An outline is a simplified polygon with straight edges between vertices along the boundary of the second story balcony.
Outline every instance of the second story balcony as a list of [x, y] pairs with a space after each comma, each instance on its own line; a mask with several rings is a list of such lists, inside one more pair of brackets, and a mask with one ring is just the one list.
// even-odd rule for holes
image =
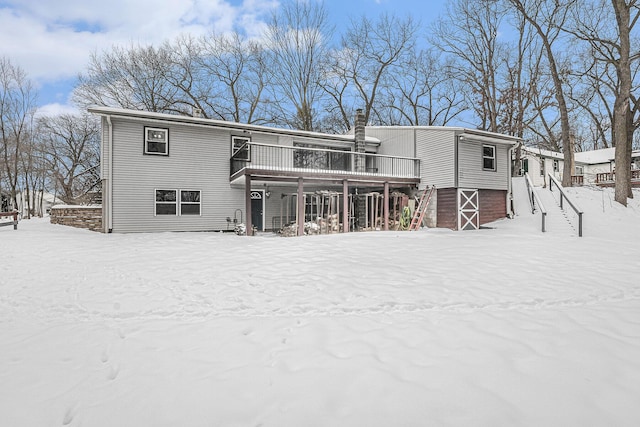
[[247, 142], [235, 150], [230, 162], [230, 180], [232, 181], [244, 175], [250, 175], [258, 177], [281, 178], [307, 178], [345, 180], [388, 181], [411, 184], [418, 183], [420, 179], [420, 160], [415, 158], [382, 155], [333, 149], [314, 148], [303, 146], [285, 146]]

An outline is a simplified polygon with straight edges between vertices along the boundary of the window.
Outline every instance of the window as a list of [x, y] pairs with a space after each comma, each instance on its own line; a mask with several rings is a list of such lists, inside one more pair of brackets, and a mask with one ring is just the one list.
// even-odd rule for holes
[[180, 190], [180, 215], [200, 215], [201, 195], [199, 190]]
[[496, 171], [496, 154], [495, 150], [496, 150], [495, 146], [489, 145], [483, 145], [483, 169], [485, 170]]
[[540, 160], [540, 176], [544, 176], [545, 174], [545, 160], [546, 159], [542, 158]]
[[583, 176], [584, 174], [584, 167], [582, 166], [575, 166], [575, 172], [577, 176]]
[[377, 157], [376, 157], [372, 155], [366, 155], [365, 161], [365, 165], [367, 173], [376, 173], [378, 172], [377, 161]]
[[251, 141], [249, 137], [232, 136], [232, 158], [235, 160], [250, 161], [250, 147], [249, 142]]
[[155, 189], [155, 215], [177, 215], [177, 190], [169, 190]]
[[328, 148], [326, 147], [294, 142], [294, 147], [297, 147], [294, 151], [294, 167], [298, 168], [322, 170], [334, 170], [341, 171], [350, 170], [351, 158], [351, 151], [347, 149]]
[[[155, 215], [179, 215], [201, 215], [201, 194], [200, 190], [175, 190], [155, 189]], [[178, 193], [180, 194], [180, 198], [177, 197]]]
[[144, 130], [145, 135], [144, 148], [144, 154], [161, 155], [168, 155], [169, 153], [168, 129], [145, 127]]

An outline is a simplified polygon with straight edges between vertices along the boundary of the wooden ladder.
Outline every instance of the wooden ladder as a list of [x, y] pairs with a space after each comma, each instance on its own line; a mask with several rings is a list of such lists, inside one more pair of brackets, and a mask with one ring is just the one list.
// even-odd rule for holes
[[410, 224], [409, 231], [414, 231], [418, 229], [422, 222], [426, 213], [427, 207], [430, 200], [435, 190], [435, 186], [427, 186], [422, 193], [417, 206], [415, 210]]

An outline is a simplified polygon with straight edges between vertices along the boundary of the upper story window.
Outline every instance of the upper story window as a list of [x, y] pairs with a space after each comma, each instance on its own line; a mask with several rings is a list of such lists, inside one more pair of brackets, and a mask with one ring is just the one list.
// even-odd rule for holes
[[249, 161], [251, 160], [250, 153], [250, 146], [249, 144], [251, 140], [249, 137], [236, 136], [232, 136], [231, 144], [232, 146], [231, 154], [233, 159], [238, 160]]
[[323, 170], [337, 170], [341, 171], [350, 170], [351, 158], [351, 152], [349, 148], [342, 148], [342, 149], [317, 145], [294, 142], [294, 167], [299, 168]]
[[496, 171], [496, 147], [492, 145], [483, 145], [483, 169], [485, 170]]
[[145, 136], [144, 141], [144, 154], [163, 155], [169, 155], [169, 129], [159, 128], [145, 127], [144, 132]]

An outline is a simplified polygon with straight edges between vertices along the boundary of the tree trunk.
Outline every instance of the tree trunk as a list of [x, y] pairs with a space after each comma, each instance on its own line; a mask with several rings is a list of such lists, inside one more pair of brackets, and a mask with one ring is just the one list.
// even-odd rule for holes
[[627, 199], [631, 191], [631, 178], [630, 174], [631, 162], [631, 151], [628, 128], [630, 105], [630, 96], [632, 81], [631, 77], [630, 56], [630, 6], [623, 0], [612, 0], [618, 27], [620, 57], [616, 64], [619, 86], [614, 105], [615, 164], [615, 201], [627, 207]]

